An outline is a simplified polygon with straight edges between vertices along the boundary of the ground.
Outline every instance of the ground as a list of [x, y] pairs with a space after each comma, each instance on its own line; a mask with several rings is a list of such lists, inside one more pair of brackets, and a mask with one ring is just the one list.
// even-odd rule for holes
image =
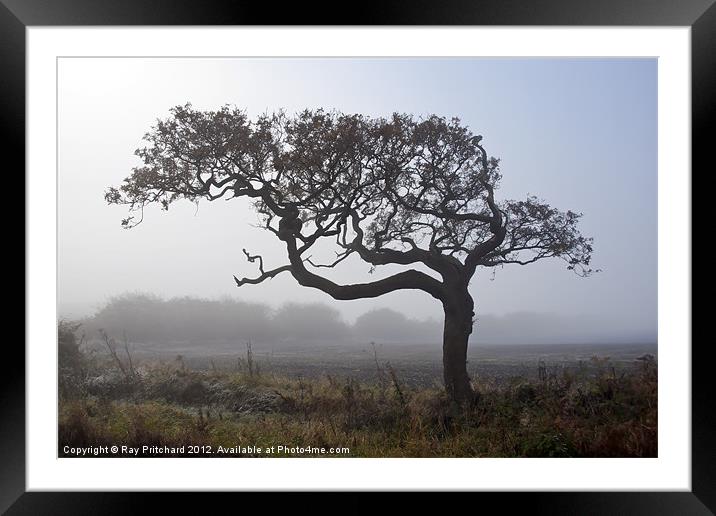
[[250, 353], [244, 344], [233, 348], [129, 345], [130, 352], [116, 348], [122, 367], [100, 346], [85, 346], [69, 367], [60, 367], [59, 456], [75, 456], [77, 448], [127, 446], [126, 456], [259, 456], [440, 457], [654, 457], [657, 453], [657, 366], [654, 346], [473, 346], [469, 365], [477, 397], [473, 406], [457, 407], [446, 399], [441, 385], [439, 346], [364, 345], [264, 346], [254, 344]]

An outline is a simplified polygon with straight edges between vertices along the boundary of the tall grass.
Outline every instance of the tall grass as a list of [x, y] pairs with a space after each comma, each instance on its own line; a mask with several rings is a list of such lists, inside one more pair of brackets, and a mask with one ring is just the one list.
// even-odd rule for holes
[[407, 388], [389, 364], [381, 366], [376, 358], [377, 383], [365, 383], [329, 375], [311, 378], [259, 374], [249, 346], [245, 366], [236, 371], [196, 371], [186, 368], [183, 362], [133, 365], [137, 380], [130, 383], [110, 360], [94, 361], [81, 388], [60, 400], [59, 445], [81, 446], [123, 444], [128, 446], [185, 445], [233, 446], [239, 443], [265, 447], [278, 444], [325, 447], [346, 446], [355, 457], [652, 457], [657, 455], [657, 367], [654, 358], [647, 355], [634, 362], [633, 368], [617, 372], [606, 360], [595, 358], [588, 368], [550, 368], [540, 362], [536, 379], [517, 377], [507, 384], [498, 384], [486, 378], [474, 382], [479, 402], [456, 411], [439, 388]]

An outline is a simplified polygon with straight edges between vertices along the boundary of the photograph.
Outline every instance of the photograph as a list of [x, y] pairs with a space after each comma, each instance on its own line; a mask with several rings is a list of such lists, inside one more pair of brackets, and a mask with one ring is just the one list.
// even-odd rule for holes
[[658, 58], [652, 57], [94, 57], [57, 57], [57, 458], [659, 458], [658, 397]]

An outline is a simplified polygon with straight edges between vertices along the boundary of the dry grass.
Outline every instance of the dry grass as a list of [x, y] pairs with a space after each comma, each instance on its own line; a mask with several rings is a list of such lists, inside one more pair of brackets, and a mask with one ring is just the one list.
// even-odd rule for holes
[[110, 362], [96, 360], [82, 379], [80, 393], [60, 398], [59, 438], [60, 454], [64, 445], [79, 446], [106, 445], [197, 445], [220, 446], [252, 445], [264, 448], [274, 445], [329, 447], [346, 446], [354, 457], [654, 457], [657, 452], [657, 385], [656, 362], [647, 356], [628, 371], [617, 372], [606, 362], [595, 358], [591, 368], [548, 372], [542, 363], [536, 381], [516, 377], [510, 385], [495, 386], [487, 379], [475, 383], [478, 399], [474, 407], [452, 410], [440, 387], [413, 389], [403, 386], [392, 367], [377, 368], [378, 381], [371, 384], [359, 383], [350, 378], [291, 378], [262, 374], [252, 370], [229, 372], [188, 370], [182, 363], [137, 366], [135, 381], [113, 369]]

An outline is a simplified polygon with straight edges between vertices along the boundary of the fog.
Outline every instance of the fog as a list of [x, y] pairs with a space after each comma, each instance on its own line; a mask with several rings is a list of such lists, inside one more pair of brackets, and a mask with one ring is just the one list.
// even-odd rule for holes
[[[657, 341], [657, 216], [656, 59], [118, 59], [76, 58], [59, 60], [58, 271], [58, 312], [61, 317], [84, 318], [89, 328], [105, 327], [134, 334], [132, 338], [193, 340], [214, 339], [416, 342], [440, 340], [442, 309], [428, 294], [406, 290], [370, 300], [336, 301], [318, 290], [301, 287], [288, 273], [260, 285], [237, 288], [232, 277], [255, 276], [255, 265], [247, 262], [241, 248], [263, 254], [268, 268], [286, 263], [281, 242], [253, 225], [258, 220], [245, 200], [177, 204], [165, 212], [146, 208], [142, 225], [128, 231], [120, 227], [127, 210], [104, 203], [105, 188], [119, 185], [139, 162], [133, 151], [142, 145], [141, 136], [174, 105], [190, 102], [198, 109], [215, 109], [226, 103], [245, 108], [251, 116], [284, 108], [289, 112], [320, 107], [377, 116], [400, 112], [457, 116], [483, 139], [487, 152], [502, 159], [503, 180], [497, 198], [506, 199], [536, 195], [558, 208], [582, 212], [581, 231], [594, 239], [593, 266], [603, 271], [588, 278], [577, 277], [558, 260], [478, 271], [471, 285], [477, 313], [473, 341], [495, 343], [601, 342]], [[368, 281], [402, 270], [397, 266], [382, 267], [371, 277], [368, 264], [350, 258], [328, 274], [339, 283]], [[123, 320], [109, 309], [122, 299], [133, 316]], [[147, 296], [116, 298], [128, 292], [151, 293]]]
[[[164, 347], [191, 345], [209, 350], [217, 346], [241, 349], [246, 342], [273, 347], [300, 347], [316, 344], [433, 344], [441, 341], [442, 321], [435, 318], [421, 320], [413, 319], [392, 308], [375, 308], [361, 315], [352, 323], [345, 320], [337, 309], [322, 303], [287, 303], [276, 309], [264, 304], [239, 301], [227, 297], [222, 299], [177, 298], [165, 299], [151, 294], [129, 293], [111, 299], [101, 310], [91, 316], [83, 318], [81, 330], [88, 339], [98, 338], [100, 329], [117, 338]], [[477, 317], [472, 342], [490, 344], [543, 344], [654, 343], [651, 335], [616, 326], [618, 321], [607, 327], [598, 325], [588, 317], [560, 316], [556, 314], [523, 312], [496, 316], [486, 315]]]

